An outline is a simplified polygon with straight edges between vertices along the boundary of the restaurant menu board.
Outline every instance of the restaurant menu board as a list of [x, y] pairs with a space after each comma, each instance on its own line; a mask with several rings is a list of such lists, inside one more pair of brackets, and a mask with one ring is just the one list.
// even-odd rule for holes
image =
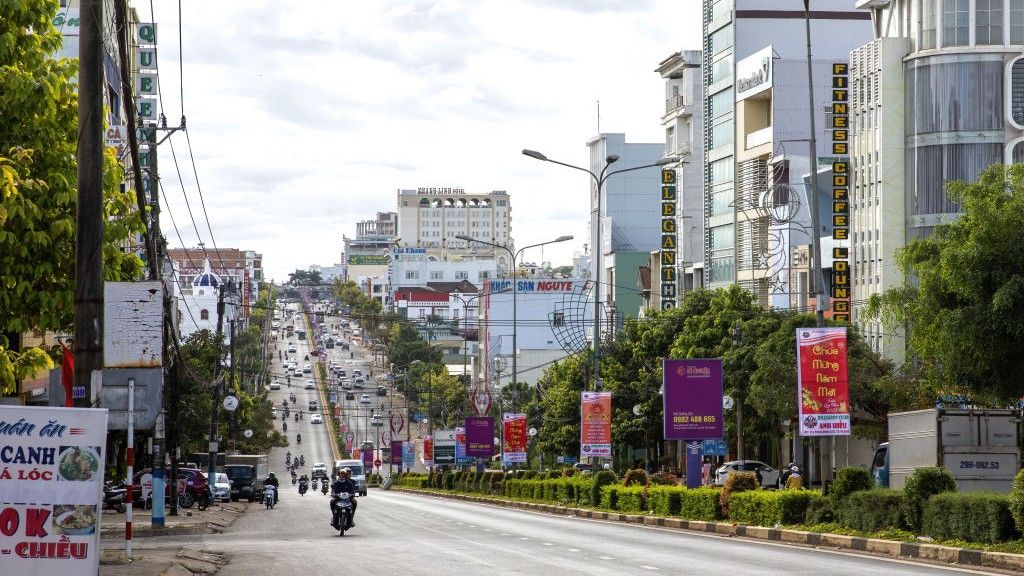
[[37, 575], [93, 575], [98, 573], [100, 524], [108, 413], [106, 409], [10, 406], [0, 405], [0, 574]]

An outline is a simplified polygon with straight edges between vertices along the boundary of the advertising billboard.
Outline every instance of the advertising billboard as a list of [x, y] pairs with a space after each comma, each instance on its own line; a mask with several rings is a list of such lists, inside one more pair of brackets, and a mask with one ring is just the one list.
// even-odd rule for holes
[[798, 405], [801, 436], [833, 436], [850, 434], [850, 416], [847, 374], [847, 338], [846, 327], [831, 328], [796, 328], [796, 336], [798, 359], [797, 371], [798, 377]]
[[664, 359], [663, 364], [663, 376], [664, 390], [663, 401], [664, 413], [663, 431], [665, 440], [687, 440], [723, 438], [723, 368], [721, 359], [688, 359], [676, 360]]

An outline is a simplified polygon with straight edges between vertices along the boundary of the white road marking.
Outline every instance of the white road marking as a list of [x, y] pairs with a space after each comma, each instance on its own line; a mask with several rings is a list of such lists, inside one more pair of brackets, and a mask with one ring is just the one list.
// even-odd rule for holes
[[599, 556], [599, 559], [604, 560], [614, 560], [615, 558], [607, 556]]
[[570, 552], [578, 552], [581, 550], [573, 548], [568, 548], [567, 551]]
[[520, 540], [529, 540], [529, 538], [527, 537], [519, 537]]
[[639, 566], [644, 569], [653, 571], [658, 570], [660, 569], [654, 566], [644, 565]]
[[553, 546], [553, 544], [549, 542], [544, 542], [543, 545], [546, 546]]

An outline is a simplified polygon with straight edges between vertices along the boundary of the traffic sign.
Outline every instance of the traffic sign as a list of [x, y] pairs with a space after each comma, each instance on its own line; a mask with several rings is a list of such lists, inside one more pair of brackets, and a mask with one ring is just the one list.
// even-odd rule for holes
[[375, 459], [373, 463], [375, 467], [380, 468], [382, 463], [382, 461], [378, 458], [379, 459]]
[[224, 397], [223, 404], [224, 408], [229, 411], [233, 412], [238, 408], [239, 402], [237, 397], [231, 395]]

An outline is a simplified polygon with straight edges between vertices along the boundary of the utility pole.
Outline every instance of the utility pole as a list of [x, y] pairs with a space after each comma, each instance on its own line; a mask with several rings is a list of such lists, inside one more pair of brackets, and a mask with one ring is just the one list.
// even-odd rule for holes
[[101, 0], [81, 0], [81, 20], [78, 93], [77, 207], [76, 218], [74, 309], [74, 341], [73, 346], [76, 386], [85, 391], [84, 397], [75, 398], [75, 406], [90, 407], [93, 393], [91, 379], [94, 371], [103, 370], [103, 241], [104, 229], [102, 175], [103, 149], [103, 98], [104, 80], [103, 57], [103, 4]]
[[[235, 329], [236, 321], [233, 316], [230, 320], [230, 340], [229, 344], [230, 356], [229, 378], [230, 384], [229, 389], [230, 393], [237, 396], [237, 383], [235, 377]], [[236, 450], [237, 434], [237, 414], [238, 410], [231, 411], [231, 431], [232, 451]]]
[[218, 440], [220, 392], [221, 383], [222, 347], [221, 339], [223, 335], [223, 318], [225, 309], [224, 298], [224, 287], [222, 283], [218, 288], [217, 319], [217, 340], [218, 352], [214, 369], [213, 396], [211, 406], [211, 418], [209, 436], [209, 448], [208, 479], [212, 480], [216, 479], [216, 457], [219, 450]]

